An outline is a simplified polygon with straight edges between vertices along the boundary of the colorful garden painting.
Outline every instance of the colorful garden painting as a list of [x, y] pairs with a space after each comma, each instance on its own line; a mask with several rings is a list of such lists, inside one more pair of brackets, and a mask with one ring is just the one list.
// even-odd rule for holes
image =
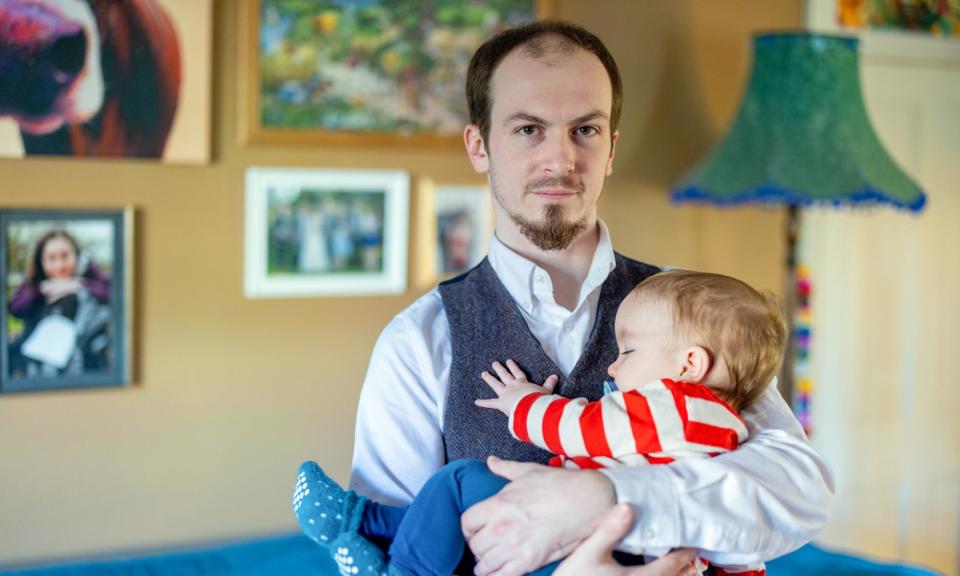
[[259, 124], [265, 129], [342, 131], [340, 132], [458, 135], [467, 121], [464, 86], [469, 58], [480, 44], [501, 29], [536, 19], [538, 0], [489, 0], [485, 1], [441, 0], [261, 0], [259, 12]]
[[960, 0], [837, 0], [837, 15], [839, 24], [844, 28], [865, 29], [863, 28], [924, 32], [939, 36], [960, 37]]

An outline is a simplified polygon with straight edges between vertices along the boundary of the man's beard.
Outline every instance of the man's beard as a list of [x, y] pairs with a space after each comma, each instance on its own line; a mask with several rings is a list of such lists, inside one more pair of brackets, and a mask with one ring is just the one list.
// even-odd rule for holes
[[548, 204], [544, 211], [544, 218], [540, 221], [530, 221], [518, 213], [508, 212], [511, 219], [519, 228], [520, 232], [533, 244], [544, 251], [557, 251], [566, 249], [586, 228], [585, 218], [578, 221], [569, 221], [565, 219], [563, 206], [556, 204]]
[[[564, 218], [564, 208], [562, 204], [549, 204], [545, 207], [542, 220], [536, 221], [528, 219], [519, 213], [511, 211], [498, 189], [497, 173], [491, 169], [490, 174], [490, 184], [496, 201], [506, 211], [512, 222], [518, 226], [520, 232], [534, 245], [544, 251], [557, 251], [566, 249], [587, 227], [587, 216], [577, 221], [570, 221]], [[524, 187], [524, 197], [542, 188], [557, 187], [572, 191], [582, 197], [586, 191], [583, 182], [571, 176], [552, 176], [538, 179], [527, 183]]]

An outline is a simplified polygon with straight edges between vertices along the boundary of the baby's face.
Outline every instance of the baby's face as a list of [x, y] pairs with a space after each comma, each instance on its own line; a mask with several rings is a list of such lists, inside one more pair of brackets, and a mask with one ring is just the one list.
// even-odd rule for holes
[[651, 381], [665, 378], [676, 379], [680, 376], [683, 366], [685, 348], [677, 336], [671, 311], [665, 304], [647, 299], [641, 300], [631, 296], [624, 301], [618, 310], [615, 326], [619, 355], [616, 361], [608, 367], [608, 373], [615, 381], [618, 388], [623, 391], [634, 390]]

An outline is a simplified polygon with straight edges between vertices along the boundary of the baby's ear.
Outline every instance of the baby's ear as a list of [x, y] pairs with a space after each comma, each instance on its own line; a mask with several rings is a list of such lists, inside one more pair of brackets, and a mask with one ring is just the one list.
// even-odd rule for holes
[[708, 351], [701, 346], [692, 346], [683, 351], [679, 381], [699, 384], [704, 382], [710, 371], [712, 363], [711, 357]]

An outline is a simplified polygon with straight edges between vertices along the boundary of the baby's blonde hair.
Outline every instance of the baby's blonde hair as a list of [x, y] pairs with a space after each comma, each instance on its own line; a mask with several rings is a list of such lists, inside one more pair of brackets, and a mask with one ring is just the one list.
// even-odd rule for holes
[[682, 270], [671, 270], [649, 277], [635, 287], [628, 298], [651, 299], [667, 304], [671, 311], [680, 336], [693, 338], [708, 351], [714, 364], [719, 356], [723, 358], [729, 370], [730, 388], [721, 395], [738, 411], [747, 407], [762, 395], [781, 365], [788, 332], [787, 323], [782, 309], [775, 295], [768, 291], [761, 293], [742, 281], [724, 275]]

